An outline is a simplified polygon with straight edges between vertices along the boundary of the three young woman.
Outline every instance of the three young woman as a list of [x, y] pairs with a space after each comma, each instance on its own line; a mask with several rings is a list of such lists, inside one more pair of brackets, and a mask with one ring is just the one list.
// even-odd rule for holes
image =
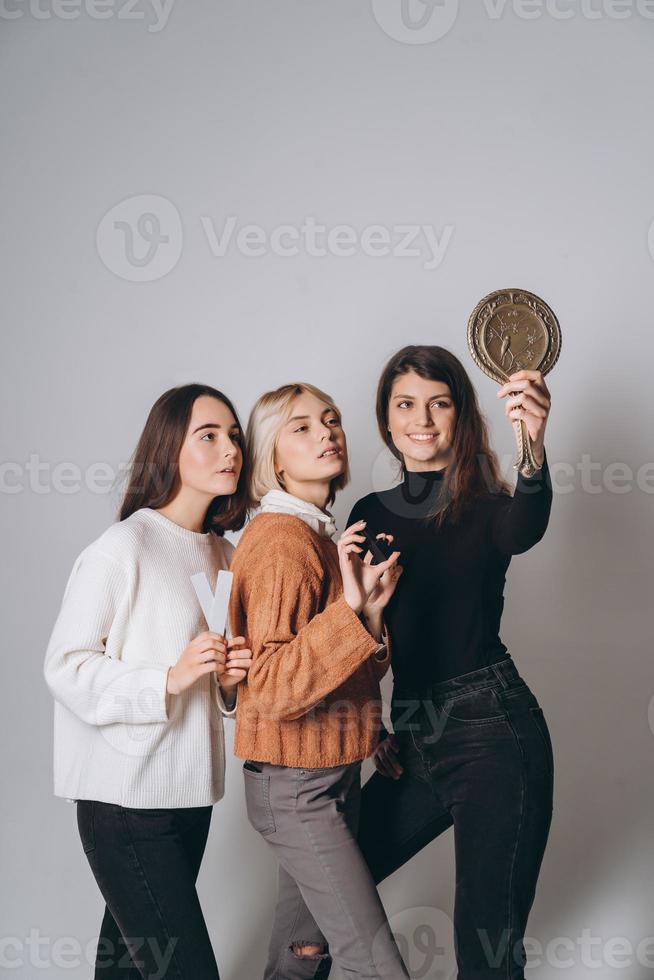
[[55, 698], [54, 794], [76, 801], [81, 842], [106, 904], [97, 951], [95, 978], [118, 980], [158, 977], [173, 980], [218, 980], [218, 971], [195, 885], [207, 838], [213, 804], [223, 796], [225, 760], [222, 715], [233, 716], [236, 685], [244, 678], [252, 660], [243, 637], [226, 638], [208, 631], [189, 576], [204, 571], [213, 590], [219, 570], [228, 568], [234, 549], [223, 533], [243, 526], [247, 509], [247, 474], [238, 419], [229, 398], [209, 386], [189, 385], [162, 394], [151, 410], [137, 447], [118, 521], [86, 548], [76, 559], [45, 657], [45, 678]]
[[[167, 976], [217, 977], [194, 885], [207, 834], [211, 803], [222, 796], [222, 724], [218, 710], [229, 714], [219, 691], [239, 683], [235, 754], [243, 759], [248, 818], [279, 857], [279, 892], [264, 978], [326, 977], [333, 958], [347, 977], [407, 977], [374, 886], [452, 825], [456, 855], [455, 944], [460, 980], [525, 977], [523, 939], [552, 816], [553, 754], [544, 713], [499, 636], [505, 575], [512, 556], [532, 548], [547, 528], [552, 496], [543, 441], [550, 395], [538, 372], [519, 372], [497, 395], [520, 392], [506, 404], [509, 419], [524, 418], [541, 468], [532, 479], [519, 474], [513, 497], [502, 480], [471, 382], [459, 360], [440, 347], [407, 347], [389, 360], [378, 386], [377, 415], [381, 437], [401, 465], [402, 482], [391, 490], [369, 494], [357, 503], [337, 546], [329, 506], [348, 479], [347, 450], [339, 413], [328, 395], [308, 385], [287, 385], [258, 399], [247, 429], [248, 478], [238, 437], [221, 458], [234, 466], [231, 478], [193, 466], [187, 451], [208, 425], [222, 438], [238, 424], [232, 406], [219, 392], [194, 386], [173, 438], [162, 436], [162, 420], [145, 428], [141, 461], [175, 477], [170, 484], [127, 494], [119, 522], [81, 555], [75, 565], [46, 660], [46, 675], [57, 700], [56, 793], [77, 799], [81, 839], [108, 905], [101, 937], [115, 944], [128, 935], [160, 936], [165, 950], [176, 936]], [[188, 576], [205, 568], [210, 578], [232, 558], [221, 532], [242, 527], [249, 498], [262, 504], [236, 548], [230, 622], [241, 636], [232, 641], [204, 632]], [[373, 534], [385, 533], [398, 550], [380, 566], [363, 561], [363, 521]], [[391, 640], [393, 657], [392, 734], [380, 733], [379, 682], [389, 667]], [[361, 790], [361, 760], [374, 753], [377, 771]], [[132, 947], [133, 961], [146, 977], [154, 959]]]
[[[384, 612], [393, 648], [392, 734], [385, 737], [375, 752], [376, 771], [363, 787], [358, 843], [376, 883], [383, 880], [449, 827], [454, 826], [456, 885], [454, 913], [455, 947], [459, 980], [523, 980], [525, 960], [523, 937], [550, 828], [553, 805], [553, 753], [548, 727], [540, 705], [499, 636], [505, 574], [513, 555], [524, 553], [542, 538], [548, 524], [552, 492], [543, 440], [550, 404], [550, 394], [539, 372], [519, 371], [497, 392], [500, 398], [512, 393], [504, 409], [510, 420], [524, 419], [541, 469], [530, 479], [519, 473], [513, 497], [501, 480], [472, 384], [459, 360], [442, 347], [412, 346], [400, 350], [385, 366], [377, 391], [377, 419], [381, 438], [401, 464], [402, 483], [392, 489], [367, 495], [354, 506], [347, 525], [365, 517], [371, 531], [389, 531], [401, 553], [403, 575]], [[315, 937], [315, 920], [307, 908], [298, 911], [295, 930]], [[308, 966], [298, 977], [317, 976]]]

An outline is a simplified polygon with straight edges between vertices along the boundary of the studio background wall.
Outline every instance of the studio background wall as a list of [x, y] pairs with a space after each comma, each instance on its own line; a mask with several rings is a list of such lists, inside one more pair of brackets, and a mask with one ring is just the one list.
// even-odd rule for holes
[[[492, 289], [518, 285], [542, 295], [560, 316], [562, 355], [548, 381], [553, 405], [545, 440], [556, 489], [546, 538], [509, 567], [502, 638], [546, 711], [556, 762], [554, 820], [527, 934], [533, 976], [644, 980], [654, 966], [652, 570], [652, 308], [654, 301], [654, 136], [652, 128], [654, 5], [635, 1], [430, 3], [374, 0], [149, 3], [8, 0], [0, 13], [3, 153], [2, 548], [3, 555], [1, 957], [8, 977], [88, 978], [103, 905], [78, 840], [74, 807], [51, 796], [52, 700], [42, 678], [43, 655], [75, 556], [116, 518], [119, 468], [129, 459], [152, 402], [170, 386], [198, 379], [221, 388], [234, 400], [244, 422], [257, 395], [290, 380], [309, 380], [331, 393], [343, 411], [353, 479], [334, 507], [341, 529], [355, 499], [394, 480], [394, 469], [375, 432], [374, 391], [385, 359], [406, 343], [439, 343], [463, 358], [477, 387], [505, 473], [513, 479], [514, 436], [492, 382], [476, 368], [467, 352], [465, 323], [476, 302]], [[245, 816], [240, 761], [231, 756], [232, 727], [227, 721], [227, 793], [216, 809], [200, 880], [202, 901], [224, 980], [256, 980], [262, 968], [275, 898], [275, 862]], [[453, 834], [450, 830], [380, 888], [393, 928], [405, 937], [414, 970], [425, 964], [414, 931], [421, 922], [447, 941], [422, 976], [452, 976]]]

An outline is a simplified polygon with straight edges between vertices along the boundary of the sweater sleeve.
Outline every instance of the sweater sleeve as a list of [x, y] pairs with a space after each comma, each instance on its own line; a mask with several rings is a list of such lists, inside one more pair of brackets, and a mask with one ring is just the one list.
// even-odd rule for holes
[[504, 554], [515, 555], [527, 551], [542, 538], [548, 525], [552, 502], [552, 488], [546, 453], [543, 465], [532, 477], [528, 478], [518, 472], [517, 481], [513, 497], [504, 500], [491, 519], [491, 540], [495, 547]]
[[382, 644], [370, 659], [376, 679], [380, 682], [387, 672], [391, 664], [391, 642], [388, 627], [384, 622], [382, 633]]
[[[220, 685], [216, 674], [212, 672], [211, 676], [212, 689], [217, 706], [223, 717], [235, 719], [236, 715], [238, 696], [237, 692], [240, 684], [231, 689], [231, 697], [230, 706], [227, 705], [224, 693]], [[234, 545], [223, 536], [222, 541], [223, 552], [226, 560], [227, 568], [231, 566], [235, 550]]]
[[62, 604], [49, 641], [44, 664], [45, 680], [55, 699], [88, 724], [101, 726], [119, 722], [133, 724], [165, 722], [168, 718], [166, 693], [168, 666], [149, 662], [125, 664], [119, 657], [106, 655], [106, 642], [118, 616], [129, 622], [129, 573], [122, 563], [98, 550], [86, 549], [76, 560], [65, 590]]
[[241, 597], [253, 662], [247, 677], [248, 692], [256, 701], [258, 710], [276, 720], [294, 720], [305, 714], [343, 683], [378, 649], [379, 645], [341, 595], [321, 612], [316, 612], [321, 596], [321, 580], [308, 567], [286, 557], [282, 563], [249, 566], [246, 583], [234, 583]]
[[215, 701], [222, 715], [228, 718], [235, 718], [236, 714], [238, 697], [237, 693], [239, 685], [231, 690], [232, 697], [231, 706], [228, 707], [225, 701], [224, 693], [218, 681], [216, 673], [210, 675], [212, 679], [212, 683]]

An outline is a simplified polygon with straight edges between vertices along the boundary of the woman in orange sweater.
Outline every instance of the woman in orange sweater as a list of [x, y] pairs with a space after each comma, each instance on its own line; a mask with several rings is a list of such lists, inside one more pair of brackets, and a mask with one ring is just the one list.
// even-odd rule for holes
[[[396, 551], [384, 562], [373, 566], [362, 547], [364, 521], [356, 522], [334, 543], [335, 524], [328, 507], [349, 478], [346, 440], [339, 413], [328, 395], [308, 384], [289, 384], [260, 397], [251, 413], [246, 446], [251, 462], [251, 494], [262, 507], [241, 536], [232, 564], [234, 580], [230, 610], [231, 629], [249, 640], [253, 664], [239, 691], [234, 754], [243, 759], [248, 820], [276, 852], [279, 863], [279, 893], [264, 980], [287, 980], [306, 973], [306, 958], [315, 959], [316, 977], [329, 962], [324, 937], [332, 957], [347, 978], [408, 978], [370, 872], [357, 846], [361, 761], [373, 753], [379, 741], [381, 706], [379, 683], [390, 664], [390, 650], [383, 640], [382, 614], [401, 572]], [[298, 934], [299, 913], [308, 907], [315, 920], [312, 934]]]

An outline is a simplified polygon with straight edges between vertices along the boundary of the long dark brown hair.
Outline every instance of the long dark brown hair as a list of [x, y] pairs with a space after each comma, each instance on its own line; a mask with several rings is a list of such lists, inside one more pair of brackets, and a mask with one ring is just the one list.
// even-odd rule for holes
[[[198, 397], [208, 395], [220, 401], [231, 411], [240, 429], [238, 416], [230, 399], [222, 392], [208, 385], [193, 383], [170, 389], [160, 396], [151, 409], [129, 466], [129, 476], [119, 512], [119, 520], [125, 520], [138, 509], [146, 507], [157, 509], [163, 507], [175, 497], [180, 489], [179, 456], [190, 422], [193, 406]], [[236, 490], [232, 495], [215, 497], [208, 507], [203, 525], [203, 532], [210, 531], [221, 537], [226, 530], [238, 530], [243, 527], [250, 504], [247, 498], [248, 468], [243, 437], [240, 441], [243, 459]]]
[[409, 345], [400, 350], [390, 358], [384, 368], [377, 388], [376, 413], [380, 435], [389, 450], [401, 464], [401, 474], [404, 479], [406, 468], [402, 455], [396, 447], [388, 430], [388, 413], [391, 390], [395, 380], [411, 370], [425, 380], [441, 381], [449, 386], [456, 413], [452, 450], [452, 461], [445, 470], [438, 511], [428, 515], [427, 520], [434, 520], [441, 526], [446, 520], [455, 524], [464, 512], [480, 497], [495, 493], [511, 495], [509, 484], [501, 476], [497, 456], [490, 446], [487, 423], [479, 408], [476, 392], [461, 361], [448, 350], [439, 346]]

